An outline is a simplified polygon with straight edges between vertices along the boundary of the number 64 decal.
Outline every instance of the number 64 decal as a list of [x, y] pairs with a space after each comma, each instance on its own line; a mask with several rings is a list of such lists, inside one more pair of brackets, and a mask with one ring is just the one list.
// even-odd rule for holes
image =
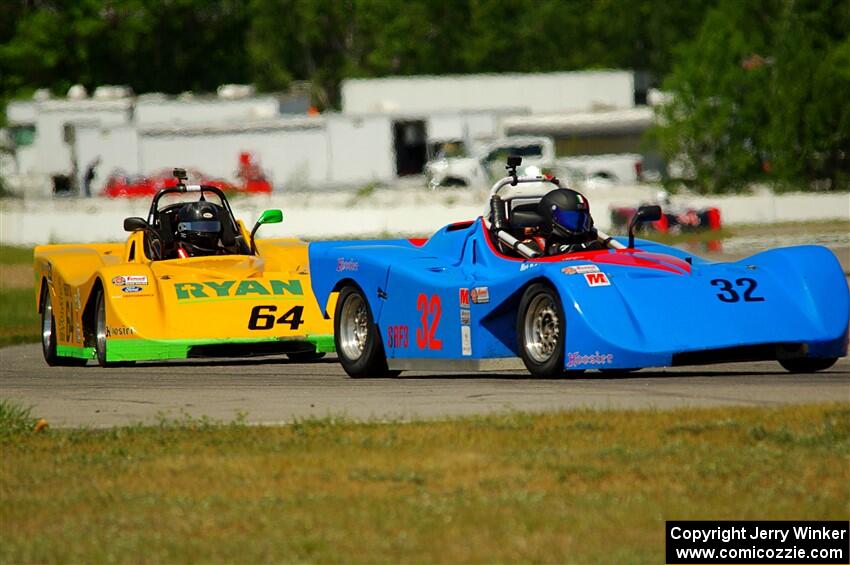
[[[741, 297], [735, 289], [730, 281], [726, 279], [713, 279], [710, 283], [714, 286], [720, 287], [720, 292], [716, 295], [722, 302], [732, 303], [740, 301]], [[756, 296], [754, 293], [757, 287], [757, 281], [751, 278], [740, 278], [735, 280], [735, 286], [743, 288], [743, 300], [746, 302], [761, 302], [767, 300], [762, 296]]]
[[417, 310], [422, 313], [420, 321], [422, 326], [416, 330], [416, 341], [418, 349], [442, 350], [442, 340], [434, 338], [441, 316], [441, 303], [439, 295], [433, 295], [429, 298], [426, 294], [420, 293], [417, 298]]

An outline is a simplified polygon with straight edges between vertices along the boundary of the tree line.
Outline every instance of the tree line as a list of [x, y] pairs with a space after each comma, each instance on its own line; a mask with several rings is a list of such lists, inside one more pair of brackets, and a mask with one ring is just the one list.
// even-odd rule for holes
[[834, 188], [847, 186], [850, 167], [850, 113], [846, 92], [850, 92], [850, 4], [844, 0], [399, 0], [7, 0], [0, 4], [0, 100], [29, 95], [38, 87], [63, 95], [71, 85], [127, 84], [136, 92], [212, 91], [223, 83], [253, 83], [262, 91], [286, 90], [294, 81], [309, 81], [313, 103], [321, 109], [339, 108], [339, 83], [346, 78], [414, 75], [504, 72], [542, 72], [602, 68], [644, 70], [675, 97], [661, 112], [661, 126], [653, 133], [654, 143], [670, 158], [687, 162], [696, 188], [707, 191], [724, 191], [761, 179]]

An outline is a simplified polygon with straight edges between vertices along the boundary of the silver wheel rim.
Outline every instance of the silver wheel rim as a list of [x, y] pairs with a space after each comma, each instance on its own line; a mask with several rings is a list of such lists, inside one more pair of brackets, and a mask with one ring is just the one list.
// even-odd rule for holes
[[43, 306], [42, 327], [42, 341], [45, 351], [49, 349], [51, 341], [53, 329], [53, 311], [49, 291], [49, 289], [46, 293], [45, 302]]
[[96, 346], [98, 354], [105, 359], [106, 345], [106, 330], [105, 307], [103, 296], [101, 295], [98, 299], [96, 318]]
[[344, 303], [341, 314], [339, 339], [342, 351], [347, 358], [353, 361], [361, 357], [365, 349], [369, 328], [366, 304], [358, 294], [350, 294]]
[[524, 326], [525, 349], [530, 358], [538, 363], [544, 363], [551, 359], [557, 352], [558, 343], [560, 334], [559, 319], [557, 306], [552, 298], [545, 294], [540, 294], [533, 298], [526, 312]]

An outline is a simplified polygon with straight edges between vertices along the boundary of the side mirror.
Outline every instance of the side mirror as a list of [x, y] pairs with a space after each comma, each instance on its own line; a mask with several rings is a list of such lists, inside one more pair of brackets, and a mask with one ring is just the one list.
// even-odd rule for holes
[[263, 212], [260, 217], [257, 221], [257, 226], [265, 224], [280, 223], [283, 221], [283, 215], [281, 210], [277, 209], [270, 209]]
[[662, 215], [661, 207], [657, 205], [647, 205], [645, 206], [640, 206], [630, 221], [628, 230], [629, 236], [629, 243], [628, 248], [633, 249], [634, 247], [634, 235], [637, 225], [641, 223], [657, 221], [661, 219]]
[[125, 218], [123, 226], [125, 231], [132, 232], [141, 230], [145, 230], [149, 228], [149, 226], [146, 220], [140, 217], [129, 217]]
[[260, 226], [266, 224], [281, 223], [283, 220], [283, 215], [281, 209], [271, 209], [264, 211], [258, 219], [251, 232], [251, 250], [254, 255], [256, 253], [255, 235]]

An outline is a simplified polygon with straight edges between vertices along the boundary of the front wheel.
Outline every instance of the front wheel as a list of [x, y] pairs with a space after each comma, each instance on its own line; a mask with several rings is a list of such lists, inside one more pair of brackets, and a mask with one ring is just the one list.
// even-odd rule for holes
[[837, 358], [796, 358], [792, 359], [781, 359], [779, 362], [783, 368], [792, 373], [812, 373], [825, 370], [831, 367], [837, 362]]
[[335, 311], [334, 322], [334, 336], [337, 355], [342, 366], [348, 375], [354, 378], [396, 376], [399, 372], [389, 371], [383, 346], [377, 326], [374, 322], [367, 300], [359, 288], [352, 285], [343, 288], [340, 292]]
[[99, 292], [96, 298], [96, 308], [95, 341], [96, 357], [99, 365], [102, 367], [108, 366], [106, 353], [107, 343], [107, 328], [106, 321], [105, 300], [103, 292]]
[[561, 376], [564, 370], [565, 319], [560, 299], [556, 291], [546, 285], [537, 283], [530, 286], [523, 295], [519, 307], [517, 321], [517, 332], [520, 355], [526, 367], [533, 376], [539, 378], [551, 378]]
[[68, 357], [57, 355], [56, 325], [49, 288], [45, 288], [41, 300], [41, 331], [43, 355], [46, 362], [49, 366], [85, 366], [88, 360], [75, 357]]
[[95, 346], [96, 356], [98, 363], [101, 367], [123, 367], [135, 365], [133, 361], [115, 362], [111, 362], [107, 361], [107, 345], [108, 347], [106, 318], [105, 297], [103, 291], [100, 291], [96, 298], [95, 327]]

